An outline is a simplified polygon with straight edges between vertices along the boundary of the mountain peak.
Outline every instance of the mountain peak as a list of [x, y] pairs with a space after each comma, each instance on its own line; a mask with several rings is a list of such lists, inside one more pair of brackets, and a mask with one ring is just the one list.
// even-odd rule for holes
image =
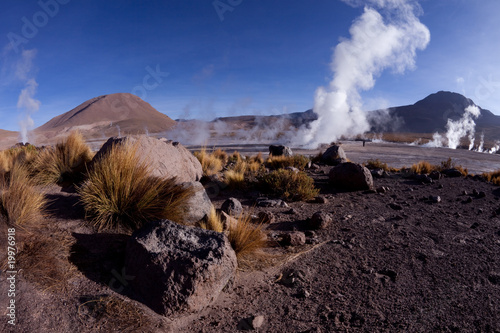
[[119, 125], [123, 130], [142, 131], [147, 130], [153, 132], [159, 132], [170, 128], [175, 125], [175, 121], [155, 109], [148, 103], [144, 101], [139, 97], [129, 93], [115, 93], [113, 94], [103, 95], [87, 100], [75, 108], [67, 112], [52, 119], [35, 130], [38, 131], [67, 131], [84, 127], [102, 127]]

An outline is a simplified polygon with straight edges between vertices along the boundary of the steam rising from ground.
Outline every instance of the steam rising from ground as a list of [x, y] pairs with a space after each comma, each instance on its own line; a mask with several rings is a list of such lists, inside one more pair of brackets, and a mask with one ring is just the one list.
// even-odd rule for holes
[[21, 118], [19, 122], [20, 129], [21, 141], [24, 143], [28, 142], [28, 133], [34, 126], [34, 122], [30, 115], [39, 110], [41, 103], [40, 101], [35, 99], [34, 97], [36, 93], [38, 85], [34, 77], [33, 70], [33, 62], [36, 55], [36, 49], [30, 50], [22, 50], [21, 58], [16, 65], [16, 72], [15, 74], [18, 79], [23, 82], [25, 86], [22, 90], [18, 98], [17, 107], [21, 114]]
[[[460, 145], [460, 140], [467, 136], [469, 140], [469, 150], [474, 149], [475, 135], [475, 127], [476, 125], [474, 120], [480, 116], [480, 109], [474, 105], [470, 105], [465, 110], [463, 116], [459, 120], [453, 121], [452, 119], [448, 119], [446, 126], [447, 131], [445, 137], [437, 132], [433, 134], [433, 140], [423, 146], [428, 147], [443, 147], [446, 145], [448, 148], [455, 149]], [[481, 137], [480, 150], [484, 143], [484, 134]]]
[[314, 112], [319, 116], [318, 120], [313, 122], [309, 129], [303, 129], [303, 133], [297, 135], [302, 141], [297, 143], [313, 147], [319, 144], [333, 141], [344, 135], [351, 136], [364, 133], [370, 129], [365, 113], [361, 109], [362, 103], [359, 91], [371, 89], [375, 83], [375, 77], [381, 74], [383, 70], [390, 68], [399, 73], [415, 67], [416, 49], [424, 50], [430, 40], [430, 31], [417, 18], [420, 8], [417, 2], [409, 0], [342, 0], [353, 6], [365, 5], [363, 14], [355, 20], [350, 29], [351, 38], [343, 40], [336, 46], [330, 67], [334, 74], [333, 78], [328, 87], [321, 87], [317, 89], [314, 102]]

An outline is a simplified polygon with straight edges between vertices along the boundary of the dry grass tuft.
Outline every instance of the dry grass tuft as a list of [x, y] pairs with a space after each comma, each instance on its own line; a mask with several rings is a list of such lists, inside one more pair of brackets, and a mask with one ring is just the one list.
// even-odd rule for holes
[[245, 188], [246, 184], [245, 179], [245, 175], [247, 171], [248, 167], [248, 163], [240, 155], [236, 153], [232, 155], [237, 157], [234, 162], [230, 162], [232, 163], [224, 173], [225, 182], [228, 187], [233, 189], [238, 188]]
[[319, 190], [315, 188], [313, 179], [303, 172], [295, 172], [291, 170], [278, 169], [268, 174], [264, 175], [259, 178], [259, 184], [262, 190], [276, 196], [282, 197], [286, 200], [295, 201], [306, 201], [314, 198], [319, 194]]
[[370, 159], [363, 165], [369, 169], [382, 169], [387, 172], [398, 172], [400, 169], [388, 166], [387, 163], [382, 162], [378, 159], [372, 160], [374, 159]]
[[47, 201], [43, 193], [37, 190], [34, 182], [29, 176], [28, 170], [23, 166], [19, 164], [15, 164], [10, 172], [4, 175], [0, 175], [0, 216], [3, 216], [7, 224], [11, 225], [15, 224], [20, 225], [33, 223], [43, 215]]
[[35, 179], [42, 184], [63, 184], [67, 183], [76, 184], [82, 181], [88, 163], [92, 160], [93, 154], [91, 150], [79, 132], [72, 132], [64, 141], [57, 144], [55, 148], [48, 148], [40, 152], [33, 164], [33, 169], [35, 173]]
[[222, 223], [220, 215], [216, 212], [216, 210], [212, 205], [212, 207], [209, 214], [206, 218], [205, 221], [201, 221], [199, 224], [200, 228], [208, 230], [212, 230], [218, 232], [223, 232], [223, 223]]
[[262, 165], [264, 163], [264, 159], [261, 152], [260, 152], [256, 155], [248, 158], [248, 162], [251, 163], [256, 163]]
[[38, 151], [36, 147], [32, 145], [29, 145], [21, 147], [17, 147], [2, 151], [0, 151], [0, 175], [5, 174], [11, 171], [13, 167], [17, 164], [24, 165], [28, 167], [31, 165], [38, 154]]
[[57, 232], [47, 234], [40, 231], [28, 234], [23, 240], [20, 245], [20, 249], [16, 256], [17, 266], [22, 272], [22, 275], [29, 281], [39, 286], [45, 290], [58, 291], [68, 291], [68, 280], [76, 274], [76, 268], [69, 262], [70, 248], [74, 241], [71, 236]]
[[87, 215], [99, 230], [112, 229], [121, 229], [125, 231], [133, 231], [141, 227], [149, 221], [159, 219], [168, 219], [182, 224], [187, 199], [193, 194], [193, 190], [176, 183], [175, 179], [164, 179], [150, 176], [150, 171], [148, 165], [140, 160], [136, 154], [136, 147], [126, 143], [122, 145], [114, 145], [101, 159], [96, 162], [88, 173], [88, 178], [78, 190]]
[[456, 165], [456, 164], [450, 157], [446, 161], [442, 161], [439, 165], [433, 165], [426, 161], [420, 161], [419, 163], [411, 165], [410, 171], [417, 174], [427, 174], [436, 171], [440, 172], [444, 170], [454, 168], [458, 170], [464, 177], [468, 175], [468, 169], [460, 165]]
[[413, 164], [410, 169], [411, 171], [412, 172], [418, 174], [427, 174], [435, 170], [437, 170], [437, 167], [430, 164], [429, 162], [425, 161], [421, 161], [416, 164]]
[[205, 176], [210, 176], [219, 173], [223, 168], [227, 160], [227, 154], [219, 149], [212, 153], [208, 153], [205, 147], [199, 151], [194, 153], [195, 157], [197, 157], [200, 162], [202, 166], [203, 174]]
[[389, 168], [387, 164], [383, 162], [382, 162], [378, 159], [373, 160], [372, 158], [365, 163], [365, 167], [366, 167], [369, 169], [382, 169], [385, 171], [389, 171]]
[[310, 159], [302, 155], [286, 156], [283, 155], [279, 156], [269, 156], [266, 162], [266, 166], [274, 170], [278, 169], [282, 169], [288, 167], [294, 167], [300, 170], [304, 170], [307, 164], [309, 163]]
[[482, 176], [482, 177], [486, 179], [487, 181], [500, 186], [500, 170], [496, 170], [498, 171], [495, 171], [487, 173], [483, 173]]
[[[83, 303], [78, 307], [78, 314], [82, 322], [87, 326], [89, 322], [93, 323], [97, 321], [96, 325], [98, 325], [99, 331], [108, 332], [151, 332], [156, 331], [153, 324], [144, 311], [131, 302], [115, 296], [104, 295], [88, 298], [82, 298]], [[95, 324], [88, 328], [96, 328]]]
[[239, 264], [252, 257], [258, 255], [261, 250], [267, 246], [267, 237], [263, 231], [264, 224], [254, 225], [251, 221], [251, 215], [241, 215], [238, 219], [238, 221], [235, 227], [229, 229], [228, 239], [237, 256]]

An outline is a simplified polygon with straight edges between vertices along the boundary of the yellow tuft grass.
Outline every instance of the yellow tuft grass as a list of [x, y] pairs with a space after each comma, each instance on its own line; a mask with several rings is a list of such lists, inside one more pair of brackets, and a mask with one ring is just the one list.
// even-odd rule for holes
[[484, 178], [489, 182], [490, 182], [496, 185], [500, 185], [500, 170], [498, 170], [491, 172], [487, 173], [483, 173], [482, 176]]
[[28, 224], [34, 222], [41, 217], [44, 211], [47, 201], [43, 193], [37, 190], [33, 181], [29, 176], [28, 170], [23, 166], [19, 164], [15, 164], [9, 173], [0, 177], [0, 214], [5, 220], [7, 224], [11, 225], [15, 224], [19, 225]]
[[267, 238], [263, 230], [264, 225], [262, 224], [254, 225], [251, 221], [251, 215], [240, 215], [236, 226], [229, 229], [228, 238], [235, 252], [239, 262], [247, 257], [255, 254], [262, 249], [267, 246]]
[[35, 173], [35, 179], [42, 184], [57, 184], [70, 183], [74, 184], [82, 181], [87, 164], [92, 160], [93, 154], [91, 150], [79, 132], [72, 132], [65, 140], [57, 144], [55, 148], [48, 148], [44, 150], [38, 155], [33, 164], [33, 169]]
[[278, 169], [260, 177], [259, 184], [262, 190], [271, 194], [284, 198], [285, 200], [296, 201], [306, 201], [314, 198], [319, 194], [319, 190], [315, 188], [313, 179], [303, 172], [295, 172], [291, 170]]
[[310, 159], [302, 155], [298, 155], [288, 156], [281, 155], [279, 156], [269, 156], [265, 163], [266, 163], [266, 166], [272, 169], [280, 169], [288, 167], [294, 167], [303, 171], [306, 166], [309, 163]]
[[24, 165], [29, 167], [31, 165], [38, 154], [38, 151], [35, 146], [31, 145], [21, 147], [17, 147], [2, 151], [0, 151], [0, 175], [7, 173], [11, 171], [15, 164], [19, 164]]
[[223, 168], [227, 160], [227, 154], [219, 149], [212, 153], [208, 153], [205, 146], [200, 151], [194, 152], [195, 157], [197, 157], [200, 162], [202, 166], [203, 174], [205, 176], [210, 176], [219, 173]]
[[418, 174], [426, 174], [431, 172], [438, 169], [437, 168], [437, 167], [432, 165], [427, 161], [419, 161], [417, 164], [413, 164], [410, 169], [411, 171], [412, 172]]
[[458, 170], [464, 177], [468, 175], [468, 169], [460, 165], [456, 165], [456, 164], [450, 157], [446, 161], [442, 161], [439, 165], [433, 165], [426, 161], [421, 161], [411, 166], [410, 171], [417, 174], [427, 174], [436, 171], [440, 172], [444, 170], [454, 168]]
[[212, 206], [210, 212], [206, 218], [205, 221], [200, 221], [199, 225], [202, 229], [211, 230], [218, 232], [223, 232], [223, 223], [222, 223], [220, 215], [216, 212], [216, 209]]
[[382, 162], [378, 159], [370, 159], [363, 165], [369, 169], [382, 169], [387, 172], [398, 172], [400, 169], [392, 167], [389, 167], [387, 163]]
[[101, 158], [96, 162], [88, 173], [87, 179], [78, 190], [87, 216], [99, 230], [112, 229], [122, 229], [126, 231], [133, 231], [139, 228], [149, 221], [159, 219], [168, 219], [182, 224], [188, 198], [193, 194], [193, 190], [176, 183], [174, 178], [167, 179], [150, 176], [151, 172], [146, 162], [141, 162], [136, 153], [137, 147], [127, 143], [121, 145], [115, 145]]

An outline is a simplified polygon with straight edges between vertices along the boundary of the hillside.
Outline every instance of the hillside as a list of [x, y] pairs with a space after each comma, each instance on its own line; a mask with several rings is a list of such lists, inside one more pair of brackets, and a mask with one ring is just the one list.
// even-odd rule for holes
[[[476, 105], [472, 100], [460, 94], [451, 92], [441, 91], [430, 95], [412, 105], [388, 108], [389, 114], [392, 120], [397, 120], [399, 127], [391, 131], [417, 133], [432, 133], [436, 131], [446, 131], [446, 126], [448, 119], [457, 120], [463, 116], [465, 108], [471, 105]], [[481, 115], [475, 121], [477, 126], [476, 133], [483, 132], [492, 139], [500, 139], [500, 116], [495, 115], [490, 111], [479, 107]], [[375, 115], [383, 111], [374, 111]], [[374, 131], [381, 130], [375, 126]]]
[[0, 129], [0, 150], [3, 149], [7, 148], [13, 145], [17, 142], [18, 142], [19, 134], [18, 132], [4, 130]]
[[100, 96], [89, 100], [81, 104], [75, 108], [65, 113], [55, 117], [35, 130], [38, 135], [42, 135], [48, 137], [61, 133], [66, 133], [72, 130], [78, 129], [82, 131], [86, 137], [90, 137], [116, 135], [117, 132], [134, 134], [148, 132], [154, 133], [163, 131], [172, 127], [175, 125], [175, 121], [155, 109], [148, 103], [136, 96], [128, 93], [117, 93], [113, 94]]

